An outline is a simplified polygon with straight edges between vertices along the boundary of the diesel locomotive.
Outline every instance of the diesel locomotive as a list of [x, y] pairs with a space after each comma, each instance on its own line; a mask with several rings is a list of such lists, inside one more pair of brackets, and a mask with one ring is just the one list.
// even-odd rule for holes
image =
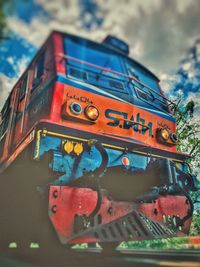
[[33, 241], [49, 249], [59, 247], [65, 248], [73, 244], [88, 243], [99, 243], [103, 248], [108, 244], [118, 245], [121, 241], [150, 239], [188, 235], [193, 213], [193, 205], [189, 192], [197, 189], [197, 181], [187, 162], [189, 155], [178, 152], [175, 147], [179, 141], [176, 134], [176, 122], [172, 112], [173, 103], [165, 97], [159, 85], [159, 80], [152, 72], [129, 56], [129, 46], [123, 41], [109, 34], [100, 44], [71, 34], [54, 31], [48, 38], [10, 93], [1, 112], [0, 137], [0, 181], [1, 185], [0, 204], [0, 249], [7, 248], [12, 241], [16, 242], [19, 248], [23, 249]]

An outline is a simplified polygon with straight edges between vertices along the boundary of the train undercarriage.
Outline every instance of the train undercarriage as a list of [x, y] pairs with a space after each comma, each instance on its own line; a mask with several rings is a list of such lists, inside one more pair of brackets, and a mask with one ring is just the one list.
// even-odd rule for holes
[[[190, 175], [183, 173], [176, 175], [174, 163], [168, 159], [156, 159], [149, 156], [144, 168], [136, 168], [131, 163], [133, 159], [129, 150], [114, 152], [106, 148], [103, 144], [92, 139], [88, 141], [77, 142], [76, 138], [70, 139], [48, 135], [48, 130], [41, 132], [40, 140], [30, 144], [5, 171], [1, 175], [1, 214], [0, 229], [3, 229], [0, 238], [1, 249], [7, 250], [11, 242], [15, 242], [23, 255], [32, 242], [39, 243], [40, 248], [51, 251], [66, 249], [75, 244], [85, 243], [92, 244], [98, 243], [103, 247], [115, 247], [122, 241], [151, 239], [185, 235], [189, 233], [193, 210], [193, 205], [190, 197], [185, 188], [196, 190]], [[67, 151], [73, 143], [73, 150], [78, 143], [79, 149], [77, 153]], [[60, 149], [60, 144], [65, 147], [65, 151]]]

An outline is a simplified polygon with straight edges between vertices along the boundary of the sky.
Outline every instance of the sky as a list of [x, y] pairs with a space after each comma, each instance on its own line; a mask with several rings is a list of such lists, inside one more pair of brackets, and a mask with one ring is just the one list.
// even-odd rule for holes
[[[52, 30], [59, 30], [83, 36], [93, 40], [101, 42], [107, 34], [112, 34], [126, 41], [130, 46], [131, 52], [131, 56], [154, 72], [161, 80], [161, 86], [166, 93], [170, 92], [174, 85], [180, 78], [178, 73], [183, 64], [184, 59], [188, 57], [189, 50], [200, 36], [200, 7], [199, 0], [111, 0], [12, 0], [10, 5], [6, 5], [5, 9], [9, 30], [8, 34], [10, 39], [6, 40], [0, 44], [0, 107], [1, 107], [13, 85], [25, 69], [33, 56]], [[188, 88], [183, 90], [183, 94], [190, 98], [195, 93], [198, 108], [200, 105], [199, 98], [200, 100], [199, 90]], [[195, 71], [194, 68], [190, 68], [191, 75]]]

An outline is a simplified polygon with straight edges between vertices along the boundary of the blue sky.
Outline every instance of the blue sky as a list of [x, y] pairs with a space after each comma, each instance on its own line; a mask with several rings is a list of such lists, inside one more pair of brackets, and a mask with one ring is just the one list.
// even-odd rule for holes
[[23, 0], [12, 0], [12, 3], [8, 5], [5, 6], [5, 12], [7, 15], [8, 16], [17, 16], [18, 18], [18, 19], [22, 20], [26, 23], [31, 23], [32, 19], [35, 17], [40, 16], [48, 18], [52, 18], [51, 17], [48, 12], [46, 12], [44, 8], [34, 0], [27, 0], [29, 1]]

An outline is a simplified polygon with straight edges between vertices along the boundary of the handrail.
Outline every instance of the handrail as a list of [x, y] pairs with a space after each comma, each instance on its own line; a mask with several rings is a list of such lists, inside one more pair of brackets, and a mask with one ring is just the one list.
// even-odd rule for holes
[[81, 64], [95, 68], [103, 71], [112, 73], [122, 77], [129, 78], [127, 79], [133, 80], [140, 84], [141, 86], [145, 87], [151, 91], [158, 95], [171, 104], [167, 104], [170, 105], [175, 105], [175, 103], [165, 97], [161, 94], [157, 92], [153, 89], [150, 87], [146, 85], [135, 77], [133, 76], [127, 75], [117, 71], [115, 71], [109, 68], [105, 68], [92, 63], [90, 63], [86, 61], [81, 60], [71, 56], [60, 53], [58, 53], [57, 56], [64, 58], [62, 59], [71, 60], [77, 62]]
[[[164, 100], [162, 99], [160, 99], [156, 97], [150, 92], [143, 91], [142, 89], [137, 86], [135, 86], [137, 90], [142, 91], [140, 92], [144, 92], [154, 98], [158, 100], [159, 102], [163, 104], [164, 103], [165, 104]], [[173, 104], [174, 104], [174, 103], [173, 102]], [[168, 103], [168, 105], [169, 105], [169, 104]]]

